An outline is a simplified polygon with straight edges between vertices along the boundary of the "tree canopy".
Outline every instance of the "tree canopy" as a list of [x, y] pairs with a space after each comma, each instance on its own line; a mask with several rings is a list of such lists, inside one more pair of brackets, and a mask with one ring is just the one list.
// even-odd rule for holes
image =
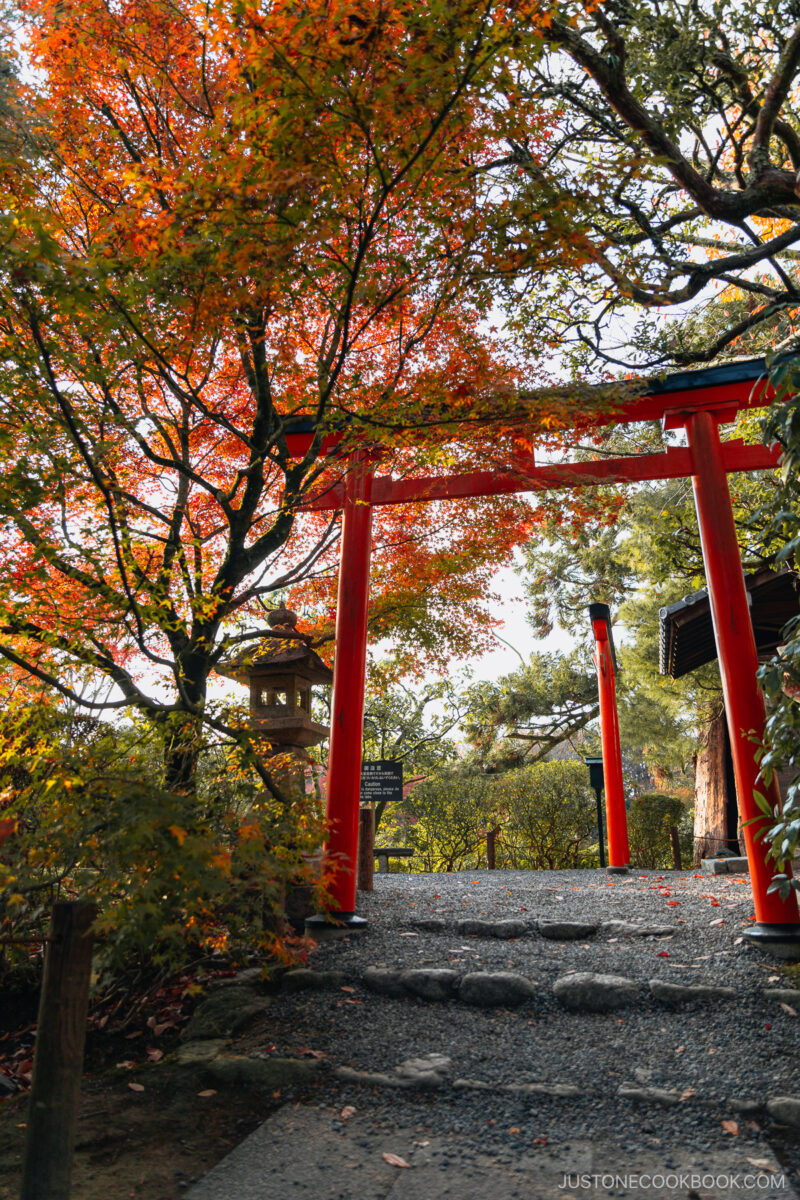
[[[536, 95], [555, 120], [543, 159], [533, 140], [508, 136], [492, 167], [513, 198], [503, 242], [511, 292], [519, 299], [516, 327], [520, 336], [549, 327], [551, 342], [572, 341], [581, 363], [631, 365], [704, 362], [743, 344], [764, 324], [793, 342], [800, 289], [798, 283], [800, 120], [797, 105], [800, 62], [800, 18], [795, 0], [747, 0], [731, 5], [722, 0], [694, 3], [687, 0], [563, 0], [544, 6], [540, 32], [546, 51], [520, 60], [504, 81], [509, 107]], [[523, 289], [528, 243], [549, 226], [560, 237], [567, 214], [583, 264], [553, 262], [553, 287], [542, 289], [535, 261]], [[723, 318], [701, 343], [684, 333], [686, 309], [722, 295], [726, 302]]]
[[[263, 595], [329, 568], [339, 523], [301, 513], [304, 500], [342, 475], [353, 440], [476, 414], [515, 379], [515, 362], [486, 323], [492, 291], [474, 269], [496, 198], [474, 163], [485, 153], [492, 106], [486, 81], [513, 41], [509, 14], [502, 4], [378, 5], [278, 3], [262, 13], [225, 0], [206, 5], [138, 0], [118, 6], [33, 0], [5, 42], [9, 65], [3, 119], [0, 238], [0, 389], [0, 444], [5, 461], [0, 499], [6, 570], [0, 592], [1, 653], [75, 701], [93, 708], [134, 705], [154, 719], [205, 712], [208, 672], [244, 633], [237, 623]], [[461, 592], [474, 606], [487, 561], [475, 538], [448, 556], [473, 583]], [[495, 546], [513, 541], [510, 502], [499, 503]], [[442, 543], [429, 553], [428, 589], [441, 573]], [[290, 438], [299, 423], [310, 434], [299, 451]], [[331, 456], [319, 453], [331, 433], [342, 439]], [[539, 121], [531, 106], [523, 113], [526, 126]]]

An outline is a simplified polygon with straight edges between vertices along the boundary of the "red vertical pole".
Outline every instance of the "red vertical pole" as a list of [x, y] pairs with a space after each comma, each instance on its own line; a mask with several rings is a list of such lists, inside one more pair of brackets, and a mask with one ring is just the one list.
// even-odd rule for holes
[[[337, 867], [331, 892], [335, 906], [330, 914], [345, 933], [367, 925], [363, 919], [354, 916], [357, 880], [358, 838], [370, 568], [372, 510], [369, 500], [372, 474], [360, 455], [354, 462], [347, 480], [342, 524], [328, 774], [327, 779], [327, 818], [329, 829], [326, 858]], [[323, 917], [311, 917], [305, 925], [315, 936], [331, 924]]]
[[[767, 857], [768, 843], [755, 835], [769, 823], [755, 804], [754, 791], [762, 792], [774, 809], [781, 803], [776, 783], [768, 788], [759, 774], [753, 738], [762, 739], [765, 726], [765, 705], [756, 677], [758, 659], [718, 427], [718, 417], [708, 411], [692, 413], [685, 421], [693, 463], [693, 486], [730, 738], [739, 810], [742, 819], [757, 923], [747, 936], [781, 953], [781, 942], [788, 954], [792, 944], [800, 953], [800, 926], [796, 894], [792, 889], [786, 901], [767, 890], [776, 867]], [[761, 818], [754, 824], [747, 824], [753, 818]]]
[[604, 782], [606, 805], [609, 860], [608, 871], [615, 873], [625, 871], [630, 859], [623, 781], [613, 656], [609, 633], [609, 610], [606, 604], [592, 604], [589, 611], [595, 638], [595, 660], [598, 678]]

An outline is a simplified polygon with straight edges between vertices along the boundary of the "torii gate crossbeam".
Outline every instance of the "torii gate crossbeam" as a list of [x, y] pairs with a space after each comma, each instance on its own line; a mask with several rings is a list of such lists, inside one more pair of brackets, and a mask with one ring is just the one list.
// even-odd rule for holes
[[[800, 957], [800, 915], [793, 889], [785, 901], [768, 889], [774, 869], [760, 832], [769, 823], [755, 804], [754, 792], [758, 789], [776, 810], [779, 801], [778, 784], [764, 785], [754, 753], [765, 726], [764, 700], [756, 680], [757, 656], [726, 474], [776, 467], [779, 451], [736, 441], [722, 443], [718, 425], [731, 421], [739, 409], [765, 406], [775, 396], [765, 379], [763, 359], [674, 375], [638, 399], [597, 415], [596, 425], [662, 419], [667, 428], [685, 428], [688, 444], [659, 454], [537, 467], [531, 458], [515, 458], [509, 471], [402, 480], [373, 476], [362, 456], [346, 480], [307, 503], [310, 510], [343, 510], [343, 517], [327, 798], [329, 829], [328, 858], [340, 867], [334, 886], [335, 912], [307, 923], [313, 935], [331, 928], [346, 934], [366, 924], [355, 914], [357, 850], [372, 507], [382, 505], [683, 477], [692, 478], [733, 756], [737, 793], [744, 830], [756, 919], [747, 936], [783, 957]], [[306, 434], [293, 434], [295, 451], [302, 453], [309, 441]]]

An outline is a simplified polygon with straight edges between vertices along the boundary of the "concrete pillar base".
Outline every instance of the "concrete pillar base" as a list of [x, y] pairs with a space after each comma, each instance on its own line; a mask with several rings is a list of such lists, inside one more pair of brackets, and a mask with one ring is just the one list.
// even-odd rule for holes
[[800, 961], [800, 923], [768, 923], [758, 922], [744, 932], [744, 938], [758, 948], [779, 959], [795, 962]]
[[305, 924], [305, 933], [318, 941], [345, 937], [365, 932], [368, 927], [368, 920], [352, 913], [333, 912], [326, 914], [317, 914], [306, 919]]

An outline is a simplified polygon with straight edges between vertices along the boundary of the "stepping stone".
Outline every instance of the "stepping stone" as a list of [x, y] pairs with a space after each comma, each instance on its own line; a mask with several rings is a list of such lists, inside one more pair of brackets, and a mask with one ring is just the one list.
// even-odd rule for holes
[[337, 1078], [345, 1081], [368, 1086], [382, 1086], [387, 1087], [412, 1086], [402, 1082], [396, 1077], [384, 1072], [373, 1072], [363, 1071], [343, 1066], [334, 1068], [333, 1074]]
[[701, 859], [701, 871], [712, 875], [733, 874], [749, 874], [749, 865], [746, 857], [727, 857], [718, 859]]
[[509, 919], [494, 922], [476, 919], [462, 919], [457, 922], [456, 929], [459, 934], [502, 939], [507, 939], [523, 936], [527, 931], [527, 925], [522, 921]]
[[655, 999], [668, 1003], [684, 1003], [699, 1000], [733, 1000], [737, 998], [738, 994], [737, 990], [731, 987], [708, 985], [687, 985], [664, 982], [656, 979], [648, 981], [651, 993]]
[[307, 1084], [319, 1074], [322, 1068], [320, 1062], [297, 1059], [279, 1058], [251, 1058], [244, 1056], [231, 1055], [214, 1057], [204, 1066], [203, 1077], [210, 1082], [225, 1086], [240, 1086], [276, 1089], [298, 1084]]
[[538, 994], [537, 986], [528, 978], [513, 972], [496, 972], [494, 973], [471, 973], [464, 976], [461, 981], [458, 992], [459, 999], [467, 1004], [482, 1007], [515, 1007], [523, 1003], [532, 1001]]
[[177, 1049], [176, 1056], [177, 1062], [183, 1065], [194, 1065], [207, 1062], [221, 1053], [228, 1044], [225, 1039], [205, 1039], [197, 1041], [183, 1043]]
[[800, 990], [789, 988], [770, 988], [762, 990], [765, 998], [787, 1004], [800, 1010]]
[[510, 1091], [518, 1094], [533, 1095], [538, 1095], [561, 1099], [576, 1098], [585, 1095], [585, 1091], [575, 1085], [563, 1084], [522, 1083], [516, 1084], [504, 1085], [503, 1090]]
[[258, 994], [249, 988], [232, 986], [214, 991], [200, 1002], [180, 1035], [180, 1042], [190, 1042], [208, 1039], [227, 1038], [252, 1018], [264, 1012], [270, 1004], [269, 998]]
[[408, 1081], [410, 1086], [441, 1086], [452, 1072], [453, 1066], [452, 1058], [436, 1053], [406, 1060], [394, 1069], [394, 1073], [399, 1079]]
[[646, 925], [615, 919], [603, 921], [600, 927], [603, 932], [610, 933], [616, 936], [648, 936], [659, 937], [672, 935], [677, 931], [677, 927], [673, 925]]
[[539, 933], [544, 937], [553, 940], [578, 940], [592, 936], [596, 933], [598, 927], [596, 922], [564, 921], [539, 921], [538, 926]]
[[388, 1072], [376, 1072], [362, 1071], [347, 1067], [336, 1067], [333, 1074], [338, 1078], [346, 1081], [372, 1086], [411, 1088], [428, 1088], [441, 1087], [452, 1072], [453, 1064], [449, 1057], [435, 1053], [406, 1060]]
[[780, 1123], [800, 1128], [800, 1098], [780, 1096], [768, 1100], [766, 1107], [769, 1115]]
[[281, 981], [281, 990], [292, 992], [306, 990], [320, 990], [331, 989], [342, 985], [344, 978], [344, 973], [337, 971], [320, 971], [307, 968], [299, 968], [290, 971], [283, 975]]
[[402, 971], [400, 975], [401, 982], [406, 991], [425, 1000], [434, 1001], [446, 1000], [451, 998], [459, 978], [458, 973], [450, 969], [432, 968], [416, 968]]
[[728, 1107], [733, 1111], [737, 1112], [745, 1116], [754, 1117], [761, 1113], [764, 1108], [764, 1104], [760, 1101], [751, 1098], [741, 1097], [732, 1097], [727, 1100]]
[[[264, 967], [250, 967], [237, 972], [236, 975], [226, 978], [217, 978], [207, 985], [209, 991], [222, 988], [237, 987], [243, 987], [262, 989], [269, 987], [270, 981], [275, 978], [275, 968], [271, 967], [266, 975]], [[286, 972], [287, 968], [282, 968], [281, 974]]]
[[394, 998], [404, 998], [408, 995], [402, 981], [403, 971], [377, 966], [370, 966], [365, 971], [362, 978], [364, 985], [373, 992]]
[[638, 1000], [640, 991], [638, 984], [627, 978], [613, 975], [587, 972], [575, 972], [558, 979], [553, 986], [554, 996], [568, 1009], [578, 1012], [601, 1012], [610, 1011], [629, 1006]]
[[667, 1106], [674, 1106], [680, 1103], [680, 1096], [679, 1092], [652, 1087], [646, 1087], [623, 1084], [618, 1087], [616, 1094], [618, 1098], [645, 1103], [655, 1103]]

